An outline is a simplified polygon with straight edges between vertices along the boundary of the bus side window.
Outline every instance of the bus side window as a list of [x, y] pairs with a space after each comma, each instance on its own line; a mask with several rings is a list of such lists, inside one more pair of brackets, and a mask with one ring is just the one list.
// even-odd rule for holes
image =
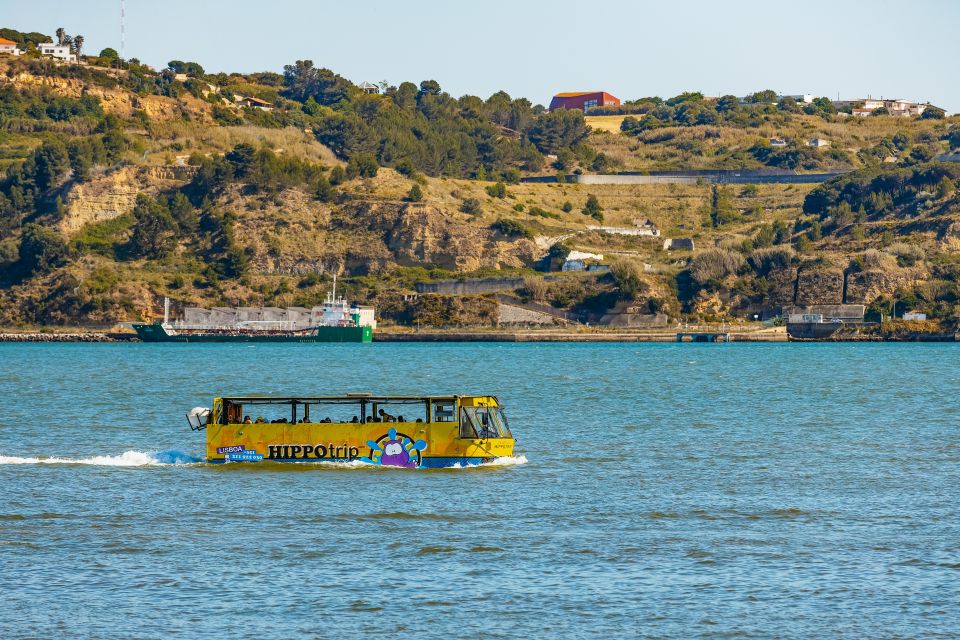
[[433, 418], [434, 422], [452, 422], [455, 420], [454, 405], [446, 402], [434, 402], [433, 407]]
[[460, 417], [460, 429], [459, 438], [476, 439], [478, 436], [472, 417], [466, 408], [461, 408]]

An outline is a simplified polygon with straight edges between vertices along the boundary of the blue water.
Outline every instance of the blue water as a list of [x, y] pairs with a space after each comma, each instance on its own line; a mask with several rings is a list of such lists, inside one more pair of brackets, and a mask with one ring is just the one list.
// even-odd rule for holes
[[[81, 345], [0, 345], [0, 638], [310, 637], [409, 636], [446, 638], [587, 637], [879, 637], [955, 638], [960, 634], [960, 444], [957, 439], [960, 347], [953, 345], [840, 344], [780, 345]], [[301, 466], [202, 465], [203, 435], [189, 431], [182, 414], [220, 394], [317, 394], [359, 390], [388, 393], [494, 393], [505, 403], [524, 463], [486, 469], [427, 471]]]

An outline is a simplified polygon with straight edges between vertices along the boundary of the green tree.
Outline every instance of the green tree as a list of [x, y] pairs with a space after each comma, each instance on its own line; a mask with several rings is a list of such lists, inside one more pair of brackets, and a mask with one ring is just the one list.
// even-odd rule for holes
[[119, 61], [119, 53], [113, 48], [108, 47], [101, 50], [98, 57], [102, 60], [107, 62], [111, 67], [114, 62]]
[[939, 197], [944, 198], [952, 194], [956, 190], [956, 185], [953, 180], [946, 176], [943, 176], [938, 186], [938, 193]]
[[595, 195], [589, 194], [586, 203], [582, 209], [582, 213], [602, 223], [604, 219], [603, 213], [603, 209], [599, 201]]
[[188, 233], [192, 233], [197, 230], [199, 222], [199, 217], [196, 210], [184, 193], [177, 191], [171, 198], [168, 207], [171, 215], [176, 222], [180, 231]]
[[66, 175], [70, 169], [70, 160], [65, 146], [59, 142], [51, 142], [43, 145], [34, 153], [34, 180], [40, 192], [45, 192], [58, 184]]
[[569, 148], [584, 140], [589, 134], [589, 128], [585, 122], [583, 113], [579, 110], [563, 109], [558, 109], [552, 112], [545, 113], [538, 118], [528, 133], [529, 139], [542, 154], [555, 154], [563, 148]]
[[81, 59], [83, 46], [85, 41], [84, 37], [81, 35], [77, 35], [73, 40], [73, 51], [76, 56], [78, 61]]
[[130, 249], [134, 256], [152, 259], [161, 258], [168, 254], [176, 245], [178, 229], [177, 224], [167, 207], [163, 203], [143, 194], [138, 194], [133, 212], [135, 222], [130, 242]]
[[324, 202], [332, 202], [335, 196], [335, 190], [329, 179], [324, 176], [320, 176], [317, 180], [317, 185], [316, 194], [319, 201]]
[[346, 180], [346, 176], [345, 171], [341, 165], [336, 165], [331, 169], [330, 174], [329, 180], [330, 184], [336, 186], [342, 184]]
[[379, 166], [375, 155], [371, 153], [360, 153], [350, 159], [346, 172], [348, 178], [358, 177], [365, 178], [375, 178], [378, 172]]
[[813, 241], [819, 241], [822, 237], [822, 223], [818, 220], [814, 220], [811, 224], [808, 234], [809, 239]]
[[566, 213], [570, 213], [573, 209], [573, 205], [570, 201], [566, 201], [561, 205], [561, 210]]
[[406, 200], [409, 202], [421, 202], [424, 196], [422, 190], [418, 184], [414, 184], [411, 188], [407, 195]]
[[69, 256], [69, 251], [66, 243], [61, 236], [52, 230], [37, 224], [28, 224], [24, 228], [20, 241], [18, 254], [20, 268], [28, 274], [36, 274], [45, 273], [60, 266], [65, 265]]
[[348, 99], [352, 85], [346, 80], [328, 69], [319, 69], [314, 67], [313, 60], [299, 60], [293, 65], [284, 65], [284, 82], [285, 88], [282, 95], [300, 102], [304, 102], [311, 97], [319, 104], [328, 106], [338, 104]]
[[927, 106], [922, 113], [921, 116], [922, 119], [944, 119], [946, 115], [945, 110], [935, 107], [931, 106]]
[[791, 234], [789, 225], [784, 220], [777, 220], [773, 222], [774, 242], [776, 244], [785, 244], [789, 242]]
[[506, 188], [503, 182], [498, 182], [493, 185], [486, 187], [486, 191], [489, 196], [495, 198], [505, 198], [507, 194]]
[[628, 300], [632, 300], [647, 290], [647, 285], [643, 278], [643, 270], [636, 262], [628, 260], [616, 260], [610, 266], [610, 271], [616, 285], [620, 292], [620, 297]]
[[714, 226], [719, 226], [733, 222], [739, 219], [739, 213], [734, 206], [732, 196], [727, 188], [713, 185], [711, 192], [711, 201], [710, 206], [711, 218]]

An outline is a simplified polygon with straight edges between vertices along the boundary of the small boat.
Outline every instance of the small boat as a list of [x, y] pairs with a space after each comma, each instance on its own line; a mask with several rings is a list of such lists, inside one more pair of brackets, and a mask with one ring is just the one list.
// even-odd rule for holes
[[352, 393], [340, 396], [293, 397], [255, 396], [214, 398], [212, 408], [195, 408], [186, 415], [192, 430], [206, 431], [206, 461], [212, 463], [241, 462], [362, 462], [375, 465], [409, 468], [436, 468], [485, 464], [513, 454], [515, 443], [499, 400], [494, 396], [376, 396], [366, 393]]

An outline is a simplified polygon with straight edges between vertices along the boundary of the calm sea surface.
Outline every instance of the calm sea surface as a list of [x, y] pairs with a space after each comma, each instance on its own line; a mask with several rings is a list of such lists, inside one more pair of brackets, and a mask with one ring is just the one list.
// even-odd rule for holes
[[[533, 345], [84, 345], [0, 344], [0, 638], [308, 637], [412, 636], [444, 638], [589, 637], [881, 637], [960, 637], [960, 407], [960, 345]], [[493, 393], [506, 404], [521, 458], [498, 468], [426, 471], [324, 466], [202, 465], [203, 435], [189, 431], [183, 413], [221, 394], [319, 394], [359, 390], [387, 393]]]

